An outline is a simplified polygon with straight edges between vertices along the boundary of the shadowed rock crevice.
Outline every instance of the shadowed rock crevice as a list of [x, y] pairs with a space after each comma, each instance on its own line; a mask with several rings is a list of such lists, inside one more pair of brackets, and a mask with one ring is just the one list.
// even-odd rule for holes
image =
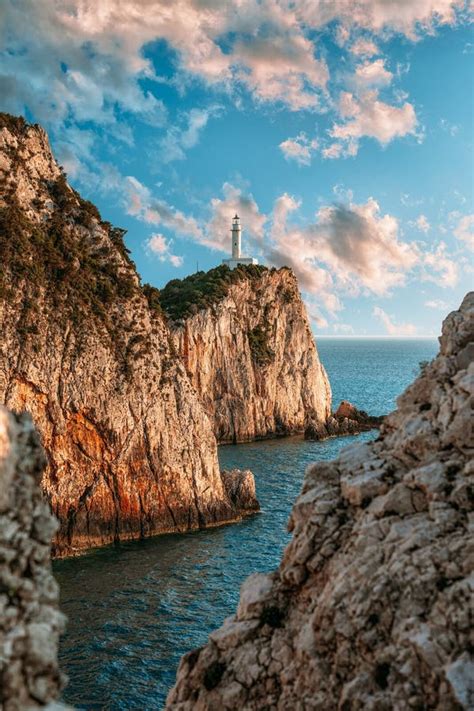
[[[467, 294], [459, 310], [450, 314], [444, 322], [439, 354], [397, 401], [398, 409], [384, 420], [377, 441], [349, 446], [332, 462], [317, 463], [308, 468], [301, 493], [292, 510], [289, 527], [293, 534], [277, 572], [253, 575], [242, 585], [237, 612], [213, 633], [197, 657], [183, 656], [166, 708], [175, 711], [209, 711], [213, 709], [311, 709], [316, 711], [361, 709], [372, 711], [413, 708], [452, 711], [474, 709], [474, 665], [471, 657], [473, 544], [474, 466], [473, 402], [474, 398], [474, 293]], [[206, 682], [208, 669], [219, 670], [212, 685]]]

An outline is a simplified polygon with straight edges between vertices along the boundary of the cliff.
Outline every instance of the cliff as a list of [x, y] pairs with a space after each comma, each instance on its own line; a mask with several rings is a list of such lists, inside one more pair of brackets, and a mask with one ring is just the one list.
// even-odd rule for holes
[[188, 374], [214, 425], [214, 432], [219, 442], [239, 442], [274, 436], [302, 432], [309, 421], [325, 422], [330, 415], [331, 393], [328, 379], [319, 358], [295, 275], [288, 267], [278, 270], [255, 266], [241, 267], [231, 272], [224, 266], [182, 281], [174, 280], [161, 293], [160, 298], [172, 321], [172, 329], [175, 346], [185, 365]]
[[[123, 241], [123, 232], [100, 219], [99, 211], [70, 187], [52, 155], [46, 134], [40, 127], [27, 125], [23, 120], [2, 114], [0, 118], [0, 258], [2, 269], [0, 273], [0, 401], [15, 411], [29, 410], [40, 433], [49, 462], [41, 484], [61, 525], [55, 541], [55, 554], [63, 554], [125, 538], [134, 538], [167, 531], [185, 530], [232, 520], [258, 507], [256, 500], [235, 501], [235, 491], [249, 492], [249, 486], [225, 488], [231, 477], [222, 478], [218, 466], [216, 444], [211, 425], [174, 349], [169, 329], [157, 301], [157, 291], [148, 285], [142, 288]], [[248, 480], [248, 474], [234, 473], [234, 478]]]
[[[58, 526], [42, 496], [39, 484], [46, 460], [30, 417], [24, 414], [15, 417], [0, 407], [0, 707], [6, 711], [22, 711], [40, 708], [57, 698], [64, 680], [59, 670], [57, 659], [59, 636], [64, 626], [64, 617], [59, 611], [59, 590], [51, 571], [50, 553], [51, 537]], [[55, 704], [54, 709], [66, 708]]]
[[211, 637], [205, 646], [186, 655], [181, 662], [175, 687], [169, 694], [167, 708], [182, 711], [212, 709], [365, 709], [370, 710], [435, 709], [449, 711], [474, 708], [474, 667], [470, 653], [473, 553], [472, 515], [474, 486], [472, 409], [474, 382], [474, 292], [465, 298], [459, 311], [451, 313], [443, 324], [440, 353], [398, 400], [398, 409], [386, 419], [376, 442], [348, 446], [335, 461], [315, 464], [307, 469], [303, 488], [288, 522], [293, 535], [277, 572], [252, 575], [242, 586], [238, 610]]

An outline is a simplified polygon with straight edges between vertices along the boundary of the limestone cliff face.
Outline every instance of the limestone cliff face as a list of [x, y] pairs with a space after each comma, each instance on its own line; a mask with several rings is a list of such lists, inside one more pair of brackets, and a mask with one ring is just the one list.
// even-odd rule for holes
[[[121, 231], [102, 221], [96, 209], [70, 188], [53, 157], [43, 129], [0, 114], [0, 260], [2, 267], [0, 274], [0, 401], [15, 411], [29, 410], [39, 431], [49, 462], [42, 485], [60, 522], [55, 548], [57, 555], [123, 538], [132, 538], [166, 531], [185, 530], [237, 518], [242, 512], [231, 496], [238, 487], [228, 492], [218, 469], [216, 442], [209, 421], [174, 349], [166, 322], [157, 304], [153, 288], [142, 288], [123, 243]], [[256, 500], [243, 502], [244, 507], [256, 508]]]
[[348, 446], [335, 461], [316, 464], [308, 468], [302, 492], [291, 513], [290, 528], [294, 534], [277, 571], [268, 575], [256, 574], [243, 583], [238, 611], [213, 633], [205, 646], [186, 655], [179, 666], [176, 687], [170, 692], [167, 708], [181, 711], [221, 709], [326, 709], [379, 711], [383, 709], [434, 709], [448, 711], [474, 708], [474, 665], [472, 661], [472, 613], [474, 445], [472, 410], [474, 398], [474, 292], [444, 321], [440, 353], [398, 400], [398, 409], [386, 419], [376, 442]]
[[173, 334], [177, 350], [182, 358], [189, 376], [214, 424], [214, 431], [219, 442], [239, 442], [303, 431], [309, 419], [325, 422], [331, 410], [331, 392], [327, 376], [319, 358], [304, 305], [299, 292], [296, 278], [291, 270], [284, 268], [279, 270], [263, 270], [252, 278], [245, 273], [229, 287], [226, 295], [216, 303], [174, 325]]
[[[64, 626], [64, 617], [59, 611], [59, 589], [52, 575], [50, 556], [51, 538], [58, 526], [43, 499], [39, 485], [46, 460], [29, 415], [14, 416], [0, 406], [0, 707], [6, 711], [20, 711], [44, 708], [47, 703], [57, 698], [64, 681], [58, 667], [57, 657], [59, 636]], [[46, 708], [58, 710], [64, 706], [52, 704]]]

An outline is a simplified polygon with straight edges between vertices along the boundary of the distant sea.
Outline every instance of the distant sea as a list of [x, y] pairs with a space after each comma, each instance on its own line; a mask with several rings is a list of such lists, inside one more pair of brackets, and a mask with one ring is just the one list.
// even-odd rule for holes
[[[61, 605], [70, 620], [60, 650], [61, 666], [71, 678], [62, 698], [78, 709], [136, 710], [149, 711], [162, 708], [182, 654], [205, 643], [209, 633], [234, 611], [241, 583], [251, 572], [271, 570], [276, 567], [288, 538], [286, 524], [292, 504], [300, 489], [305, 467], [313, 461], [333, 459], [348, 443], [373, 439], [375, 431], [357, 437], [333, 439], [322, 442], [305, 442], [302, 436], [219, 448], [221, 468], [249, 468], [254, 472], [262, 513], [237, 524], [183, 535], [168, 535], [93, 551], [82, 557], [54, 562], [54, 571], [61, 587]], [[419, 371], [419, 362], [433, 358], [438, 350], [437, 340], [365, 339], [319, 339], [318, 350], [331, 380], [334, 406], [344, 398], [372, 414], [386, 414], [395, 407], [395, 400]]]

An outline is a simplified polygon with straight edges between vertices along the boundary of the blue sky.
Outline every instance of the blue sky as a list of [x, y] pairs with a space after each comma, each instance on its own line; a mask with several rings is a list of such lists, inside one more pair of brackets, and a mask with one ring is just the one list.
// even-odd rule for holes
[[73, 186], [98, 205], [104, 218], [128, 230], [126, 241], [143, 279], [159, 287], [171, 279], [219, 264], [228, 251], [230, 219], [237, 209], [243, 221], [245, 251], [269, 266], [289, 265], [296, 271], [316, 335], [438, 335], [442, 318], [458, 304], [473, 282], [473, 51], [472, 19], [463, 0], [364, 0], [333, 3], [278, 0], [180, 0], [171, 4], [163, 0], [57, 1], [8, 0], [2, 7], [0, 93], [2, 108], [43, 124]]

